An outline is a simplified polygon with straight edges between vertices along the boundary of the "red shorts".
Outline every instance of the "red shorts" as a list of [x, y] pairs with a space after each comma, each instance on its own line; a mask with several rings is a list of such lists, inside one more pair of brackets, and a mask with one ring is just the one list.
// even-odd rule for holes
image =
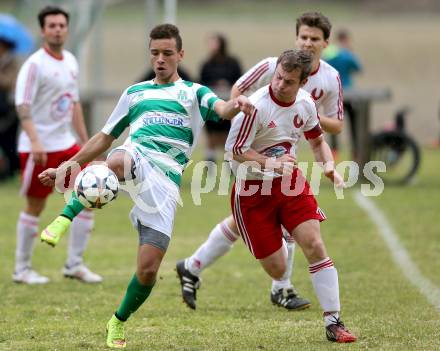
[[35, 165], [30, 153], [19, 153], [22, 178], [22, 185], [19, 193], [24, 196], [40, 198], [45, 198], [53, 191], [53, 187], [45, 186], [39, 181], [38, 176], [41, 172], [48, 168], [56, 168], [63, 162], [68, 160], [76, 154], [80, 149], [79, 145], [76, 144], [65, 150], [47, 153], [47, 163], [44, 165]]
[[[319, 207], [311, 189], [304, 177], [297, 171], [290, 182], [283, 182], [281, 177], [273, 179], [271, 183], [267, 182], [268, 187], [263, 187], [263, 181], [259, 180], [238, 181], [234, 186], [231, 197], [231, 203], [233, 215], [241, 236], [251, 252], [258, 259], [265, 258], [280, 249], [282, 245], [282, 225], [290, 233], [300, 224], [308, 220], [317, 220], [322, 221], [326, 218], [323, 212]], [[259, 187], [258, 191], [249, 191], [250, 187]]]

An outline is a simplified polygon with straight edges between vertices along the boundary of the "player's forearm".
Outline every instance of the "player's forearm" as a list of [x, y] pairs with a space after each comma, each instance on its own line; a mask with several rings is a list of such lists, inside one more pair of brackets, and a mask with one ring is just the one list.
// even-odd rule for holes
[[240, 112], [240, 108], [237, 105], [236, 99], [232, 99], [226, 102], [222, 101], [217, 102], [216, 106], [216, 111], [219, 116], [223, 119], [230, 120], [234, 117]]
[[253, 149], [248, 149], [247, 151], [241, 154], [234, 154], [233, 156], [234, 160], [235, 160], [241, 163], [246, 162], [256, 162], [262, 166], [264, 168], [266, 167], [266, 163], [268, 159], [268, 157], [263, 155], [259, 153]]
[[39, 142], [39, 138], [32, 120], [30, 112], [30, 105], [24, 104], [20, 105], [16, 108], [19, 120], [22, 128], [28, 136], [32, 144], [33, 143], [37, 143]]
[[77, 163], [81, 166], [86, 163], [90, 162], [103, 153], [109, 148], [114, 140], [114, 137], [105, 134], [101, 132], [99, 132], [87, 141], [85, 145], [81, 149], [78, 153], [73, 156], [69, 161], [73, 161]]
[[329, 146], [322, 136], [318, 138], [320, 139], [316, 139], [310, 142], [314, 157], [317, 162], [325, 163], [334, 162], [331, 150]]
[[320, 115], [320, 124], [323, 130], [328, 133], [333, 134], [335, 135], [340, 133], [342, 131], [343, 127], [343, 121], [336, 118], [337, 117], [331, 118], [326, 116]]
[[74, 107], [72, 123], [73, 127], [79, 138], [82, 144], [85, 144], [88, 140], [88, 135], [87, 130], [85, 125], [83, 111], [80, 103], [78, 102], [74, 104]]
[[235, 83], [231, 89], [230, 98], [231, 99], [237, 98], [240, 94], [241, 96], [241, 93], [238, 88], [236, 84]]

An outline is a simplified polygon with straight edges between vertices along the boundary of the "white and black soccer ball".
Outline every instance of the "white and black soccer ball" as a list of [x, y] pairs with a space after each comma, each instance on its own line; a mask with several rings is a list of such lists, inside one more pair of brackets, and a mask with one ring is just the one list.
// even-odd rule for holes
[[108, 203], [116, 198], [119, 190], [119, 185], [117, 177], [115, 173], [107, 167], [103, 165], [93, 165], [85, 168], [79, 173], [75, 181], [74, 190], [80, 202], [87, 208], [101, 208]]

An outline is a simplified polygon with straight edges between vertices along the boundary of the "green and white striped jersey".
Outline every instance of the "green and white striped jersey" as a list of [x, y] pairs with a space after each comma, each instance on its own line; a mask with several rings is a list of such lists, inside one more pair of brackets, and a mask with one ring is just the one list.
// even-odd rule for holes
[[214, 105], [219, 99], [209, 88], [192, 82], [180, 80], [173, 83], [158, 85], [151, 81], [141, 82], [126, 89], [121, 96], [117, 105], [101, 131], [116, 138], [129, 126], [129, 136], [124, 143], [131, 143], [135, 148], [174, 182], [179, 186], [184, 167], [190, 158], [204, 124], [208, 120], [218, 121], [219, 117], [214, 110]]

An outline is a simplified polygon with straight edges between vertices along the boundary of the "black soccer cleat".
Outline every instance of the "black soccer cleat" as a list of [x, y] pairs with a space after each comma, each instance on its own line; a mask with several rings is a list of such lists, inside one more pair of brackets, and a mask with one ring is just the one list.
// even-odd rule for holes
[[326, 327], [326, 336], [329, 341], [341, 343], [348, 343], [355, 342], [358, 338], [353, 334], [344, 326], [343, 322], [338, 319], [340, 318], [336, 318], [334, 324], [331, 324]]
[[185, 260], [181, 260], [176, 263], [176, 269], [181, 286], [181, 291], [183, 300], [189, 308], [196, 310], [196, 290], [199, 289], [201, 281], [198, 277], [192, 274], [189, 270], [185, 268]]
[[280, 306], [278, 307], [283, 307], [289, 310], [302, 310], [310, 307], [311, 304], [309, 300], [303, 298], [298, 296], [297, 292], [292, 287], [285, 289], [281, 288], [275, 293], [271, 292], [271, 302], [275, 305]]

